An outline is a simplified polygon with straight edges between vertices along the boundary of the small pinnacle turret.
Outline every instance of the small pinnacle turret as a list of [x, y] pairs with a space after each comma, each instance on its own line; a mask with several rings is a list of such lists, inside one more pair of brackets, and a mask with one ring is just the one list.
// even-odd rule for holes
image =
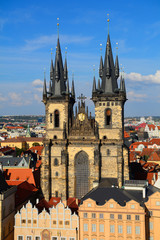
[[98, 79], [98, 87], [97, 87], [99, 91], [101, 88], [100, 83], [100, 79]]
[[100, 62], [99, 73], [99, 77], [102, 78], [103, 74], [103, 60], [101, 55]]
[[64, 71], [64, 80], [66, 81], [68, 77], [67, 63], [67, 59], [65, 58]]
[[47, 96], [47, 92], [46, 83], [46, 79], [44, 75], [44, 79], [43, 92], [43, 100], [45, 100]]
[[96, 91], [96, 80], [94, 75], [93, 82], [92, 93], [95, 93]]
[[66, 89], [66, 93], [69, 94], [69, 81], [67, 77], [67, 84]]
[[53, 59], [51, 59], [50, 73], [50, 80], [54, 81], [53, 80], [54, 76], [54, 70], [53, 63]]
[[119, 74], [119, 66], [118, 55], [116, 56], [115, 65], [115, 76], [118, 80]]
[[71, 94], [74, 99], [75, 97], [75, 92], [74, 83], [74, 79], [72, 79], [72, 83]]

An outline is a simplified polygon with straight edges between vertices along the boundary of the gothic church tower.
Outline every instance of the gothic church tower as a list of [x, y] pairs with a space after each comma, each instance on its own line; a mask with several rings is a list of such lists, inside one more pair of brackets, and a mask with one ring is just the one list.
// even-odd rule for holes
[[101, 178], [117, 178], [119, 187], [121, 187], [124, 180], [129, 178], [128, 167], [128, 151], [124, 145], [124, 105], [126, 101], [126, 92], [124, 80], [121, 75], [120, 84], [120, 88], [118, 88], [117, 80], [119, 76], [119, 67], [118, 56], [116, 56], [115, 65], [113, 58], [111, 45], [109, 33], [108, 35], [104, 63], [103, 62], [102, 55], [100, 60], [99, 75], [101, 79], [101, 84], [98, 80], [98, 85], [96, 89], [96, 82], [94, 77], [93, 83], [92, 98], [95, 105], [95, 120], [98, 124], [100, 145], [101, 165]]
[[107, 179], [113, 179], [121, 188], [125, 179], [129, 179], [128, 162], [128, 151], [124, 144], [123, 130], [124, 122], [124, 105], [126, 101], [126, 92], [124, 79], [121, 77], [119, 88], [117, 81], [119, 75], [119, 69], [118, 56], [116, 56], [115, 64], [113, 58], [109, 33], [108, 36], [104, 62], [101, 56], [99, 74], [101, 79], [96, 86], [96, 80], [94, 76], [93, 82], [92, 99], [95, 105], [95, 118], [88, 113], [88, 108], [85, 104], [85, 98], [82, 94], [79, 98], [78, 107], [73, 114], [73, 108], [75, 101], [75, 95], [74, 82], [72, 81], [71, 93], [69, 87], [67, 64], [66, 58], [63, 66], [59, 37], [57, 43], [55, 61], [51, 60], [50, 77], [49, 89], [47, 91], [46, 82], [44, 78], [43, 103], [45, 104], [46, 118], [46, 136], [44, 142], [44, 148], [42, 156], [41, 179], [41, 186], [45, 199], [48, 200], [52, 197], [60, 197], [64, 200], [70, 197], [80, 198], [90, 191], [93, 187], [95, 182], [98, 183]]

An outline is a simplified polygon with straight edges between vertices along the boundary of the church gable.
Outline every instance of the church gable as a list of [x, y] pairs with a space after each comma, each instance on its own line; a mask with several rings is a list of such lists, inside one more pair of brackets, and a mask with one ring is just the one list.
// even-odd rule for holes
[[78, 109], [78, 113], [76, 109], [76, 115], [74, 120], [73, 121], [72, 127], [70, 128], [69, 135], [71, 137], [76, 137], [83, 138], [85, 136], [91, 138], [96, 138], [96, 126], [95, 121], [91, 116], [91, 114], [89, 118], [88, 115], [88, 107], [86, 112], [85, 107], [85, 101], [84, 103], [81, 99], [81, 105], [79, 102]]

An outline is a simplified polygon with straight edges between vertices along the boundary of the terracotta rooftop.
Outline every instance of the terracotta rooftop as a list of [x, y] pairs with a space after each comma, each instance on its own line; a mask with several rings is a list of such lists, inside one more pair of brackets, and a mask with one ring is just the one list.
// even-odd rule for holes
[[35, 142], [41, 142], [45, 139], [42, 137], [43, 138], [33, 137], [16, 137], [18, 138], [14, 137], [16, 138], [8, 138], [5, 140], [1, 142], [3, 143], [4, 142], [8, 143], [9, 142], [30, 142], [28, 141]]
[[36, 153], [40, 156], [41, 156], [43, 148], [43, 146], [34, 146], [28, 149], [30, 150], [35, 153]]

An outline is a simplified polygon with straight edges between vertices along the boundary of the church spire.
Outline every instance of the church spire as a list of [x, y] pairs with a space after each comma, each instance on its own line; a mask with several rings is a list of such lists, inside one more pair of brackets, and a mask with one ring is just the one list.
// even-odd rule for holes
[[73, 98], [75, 98], [75, 94], [74, 81], [74, 74], [72, 74], [72, 84], [71, 93]]
[[[65, 58], [64, 71], [64, 80], [66, 81], [68, 77], [68, 73], [67, 64], [67, 51], [65, 51]], [[66, 47], [66, 49], [67, 49], [67, 48]]]
[[47, 92], [46, 83], [45, 71], [44, 74], [44, 79], [43, 92], [43, 100], [46, 100], [47, 96]]
[[102, 79], [103, 75], [103, 61], [102, 56], [101, 54], [100, 62], [99, 73], [99, 77], [101, 77]]
[[119, 74], [119, 66], [118, 55], [116, 56], [115, 65], [115, 76], [118, 80]]
[[93, 93], [97, 92], [96, 91], [96, 80], [94, 75], [93, 80], [92, 94]]

